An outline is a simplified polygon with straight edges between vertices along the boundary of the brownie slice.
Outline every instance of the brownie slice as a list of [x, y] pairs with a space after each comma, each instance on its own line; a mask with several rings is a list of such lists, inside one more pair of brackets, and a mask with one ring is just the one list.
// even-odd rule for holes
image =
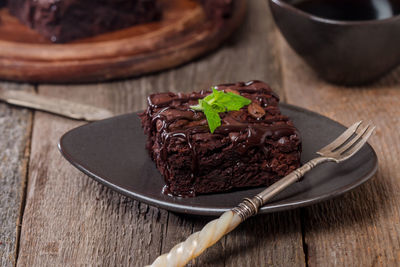
[[149, 22], [160, 18], [160, 11], [156, 0], [51, 0], [13, 0], [8, 2], [8, 6], [12, 14], [19, 18], [20, 21], [37, 31], [54, 42], [66, 42], [78, 38], [87, 37], [106, 32], [124, 28], [135, 24]]
[[140, 114], [144, 131], [148, 138], [146, 146], [157, 167], [163, 176], [166, 184], [166, 192], [179, 196], [192, 196], [200, 194], [226, 191], [237, 188], [260, 186], [268, 186], [300, 166], [301, 139], [299, 133], [287, 116], [282, 115], [278, 106], [279, 98], [270, 88], [267, 84], [259, 81], [251, 81], [246, 83], [226, 84], [217, 86], [217, 90], [230, 91], [239, 94], [251, 100], [251, 104], [238, 111], [219, 113], [223, 124], [211, 134], [204, 113], [192, 110], [189, 106], [198, 104], [198, 99], [206, 97], [211, 91], [194, 92], [189, 94], [177, 93], [161, 93], [153, 94], [148, 97], [148, 107], [146, 111]]

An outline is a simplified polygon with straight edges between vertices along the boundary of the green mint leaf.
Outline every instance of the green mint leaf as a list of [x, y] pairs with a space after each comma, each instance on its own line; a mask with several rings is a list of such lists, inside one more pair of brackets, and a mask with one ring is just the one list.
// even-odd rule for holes
[[228, 111], [239, 110], [243, 107], [249, 105], [251, 102], [251, 100], [239, 95], [234, 94], [234, 93], [229, 92], [223, 95], [225, 96], [218, 101], [225, 106], [227, 110]]
[[204, 110], [202, 104], [201, 105], [202, 100], [199, 100], [199, 104], [198, 104], [194, 106], [190, 106], [191, 109], [198, 111], [203, 111]]
[[204, 113], [206, 117], [211, 133], [213, 133], [217, 127], [219, 127], [221, 124], [221, 119], [219, 116], [218, 112], [210, 105], [205, 101], [204, 102], [203, 100], [202, 105], [204, 109]]
[[215, 102], [210, 106], [218, 113], [224, 112], [226, 111], [226, 107], [223, 104]]
[[202, 99], [199, 99], [198, 105], [190, 106], [193, 110], [199, 111], [203, 111], [205, 113], [209, 126], [211, 133], [215, 132], [215, 129], [221, 125], [221, 120], [219, 116], [219, 113], [231, 111], [236, 111], [241, 109], [241, 108], [250, 104], [251, 100], [239, 95], [230, 92], [226, 93], [222, 91], [217, 90], [216, 87], [212, 87], [212, 93]]

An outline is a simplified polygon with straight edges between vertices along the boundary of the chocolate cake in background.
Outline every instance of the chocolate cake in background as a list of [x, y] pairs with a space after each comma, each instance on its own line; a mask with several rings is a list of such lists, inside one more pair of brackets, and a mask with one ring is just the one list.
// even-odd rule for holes
[[[162, 7], [159, 0], [9, 0], [7, 4], [11, 14], [17, 17], [21, 22], [35, 30], [47, 38], [54, 42], [61, 43], [66, 42], [128, 27], [137, 24], [154, 21], [160, 19], [162, 15]], [[228, 17], [231, 15], [234, 0], [192, 0], [198, 1], [203, 5], [208, 17], [218, 19]], [[5, 0], [0, 0], [0, 5], [7, 5]]]
[[279, 98], [270, 88], [267, 84], [259, 81], [252, 81], [246, 83], [226, 84], [218, 86], [218, 90], [237, 93], [251, 100], [251, 104], [242, 108], [238, 111], [225, 112], [220, 114], [222, 124], [211, 134], [204, 112], [193, 110], [190, 106], [198, 104], [198, 100], [208, 95], [210, 91], [193, 92], [189, 94], [179, 93], [161, 93], [153, 94], [148, 97], [148, 109], [140, 115], [145, 134], [148, 136], [147, 147], [153, 160], [164, 178], [168, 192], [174, 195], [183, 196], [226, 191], [237, 188], [260, 186], [268, 186], [300, 166], [301, 139], [299, 133], [288, 117], [281, 114], [278, 106]]
[[234, 0], [199, 0], [203, 5], [206, 12], [209, 17], [218, 18], [223, 18], [230, 17], [232, 13], [233, 8]]
[[15, 15], [22, 22], [40, 33], [54, 42], [65, 42], [76, 39], [90, 36], [131, 26], [135, 24], [149, 22], [160, 18], [160, 11], [155, 0], [11, 0], [8, 4], [11, 14]]

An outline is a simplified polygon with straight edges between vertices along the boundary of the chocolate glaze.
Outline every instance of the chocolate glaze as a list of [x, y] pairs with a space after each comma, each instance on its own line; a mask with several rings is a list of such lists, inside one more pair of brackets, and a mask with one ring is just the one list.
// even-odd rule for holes
[[[190, 176], [193, 184], [199, 173], [199, 146], [210, 143], [214, 140], [229, 140], [229, 145], [236, 147], [235, 152], [243, 154], [254, 148], [264, 152], [268, 155], [267, 140], [273, 140], [283, 146], [288, 145], [293, 136], [299, 141], [299, 133], [286, 116], [280, 114], [278, 106], [279, 98], [266, 83], [255, 81], [241, 82], [233, 84], [222, 84], [217, 86], [217, 90], [235, 90], [241, 95], [250, 99], [264, 109], [266, 114], [261, 118], [253, 118], [245, 106], [239, 111], [220, 113], [222, 125], [211, 135], [204, 113], [193, 110], [189, 106], [197, 104], [198, 100], [208, 95], [210, 91], [193, 92], [189, 94], [177, 93], [163, 93], [153, 94], [148, 97], [148, 106], [147, 111], [141, 114], [142, 121], [145, 131], [149, 138], [147, 146], [157, 164], [168, 162], [169, 152], [172, 146], [178, 141], [186, 144], [191, 154]], [[171, 169], [158, 166], [160, 170], [164, 175], [167, 185], [169, 185], [168, 177], [171, 173]], [[154, 148], [160, 152], [154, 154]], [[196, 193], [191, 189], [190, 194]], [[173, 194], [177, 194], [176, 189]]]

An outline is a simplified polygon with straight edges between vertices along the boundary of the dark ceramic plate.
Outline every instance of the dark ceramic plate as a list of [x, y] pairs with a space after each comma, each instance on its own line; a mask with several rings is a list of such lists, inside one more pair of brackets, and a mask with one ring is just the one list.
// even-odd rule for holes
[[[128, 114], [85, 125], [70, 131], [61, 138], [59, 145], [60, 151], [69, 162], [89, 176], [103, 184], [125, 195], [149, 204], [169, 210], [182, 213], [202, 215], [218, 215], [240, 203], [243, 198], [253, 196], [264, 189], [256, 188], [225, 193], [202, 195], [192, 198], [183, 198], [167, 196], [161, 193], [164, 183], [163, 179], [150, 158], [145, 148], [145, 136], [142, 131], [139, 118], [136, 114]], [[320, 166], [313, 170], [300, 182], [293, 185], [278, 195], [261, 209], [261, 213], [265, 213], [289, 209], [313, 204], [342, 194], [360, 185], [373, 176], [377, 169], [377, 157], [371, 146], [367, 145], [352, 158], [342, 164], [328, 163]], [[303, 148], [302, 161], [305, 162], [316, 156], [315, 151], [332, 141], [336, 137], [346, 128], [342, 125], [318, 114], [293, 106], [282, 104], [281, 108], [282, 112], [292, 118], [296, 127], [300, 130], [303, 140]]]

